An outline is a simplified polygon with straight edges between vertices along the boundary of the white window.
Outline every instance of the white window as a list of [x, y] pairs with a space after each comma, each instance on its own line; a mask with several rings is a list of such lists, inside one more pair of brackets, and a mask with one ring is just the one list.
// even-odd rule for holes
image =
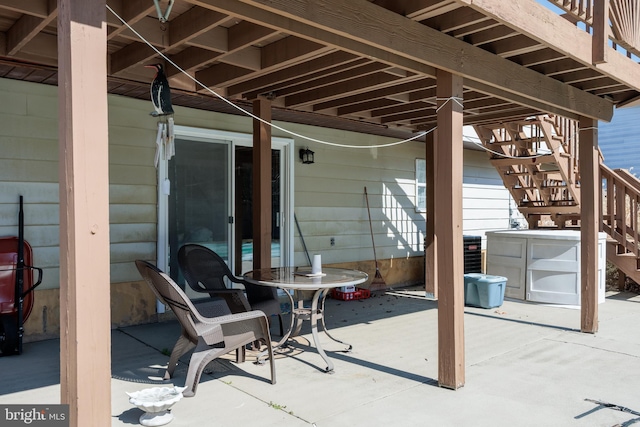
[[415, 166], [415, 187], [416, 191], [415, 198], [415, 208], [416, 212], [426, 212], [426, 159], [416, 159]]

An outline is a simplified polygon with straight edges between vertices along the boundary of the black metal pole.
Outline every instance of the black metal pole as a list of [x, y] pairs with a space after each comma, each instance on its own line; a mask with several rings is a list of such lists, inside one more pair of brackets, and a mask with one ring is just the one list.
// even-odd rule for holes
[[16, 287], [14, 303], [17, 304], [17, 325], [18, 331], [17, 335], [18, 341], [17, 343], [18, 347], [17, 351], [19, 355], [22, 353], [22, 341], [24, 329], [23, 326], [23, 303], [24, 299], [23, 295], [24, 279], [24, 270], [25, 266], [24, 261], [24, 225], [23, 202], [23, 196], [20, 194], [19, 202], [18, 247], [18, 255], [16, 277]]

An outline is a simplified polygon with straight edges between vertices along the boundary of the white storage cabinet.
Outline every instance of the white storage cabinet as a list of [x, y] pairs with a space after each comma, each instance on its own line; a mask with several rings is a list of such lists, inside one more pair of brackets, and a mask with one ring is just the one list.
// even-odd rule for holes
[[[540, 302], [570, 305], [580, 305], [581, 278], [580, 259], [580, 232], [572, 230], [506, 230], [487, 232], [486, 274], [508, 277], [505, 297]], [[598, 299], [601, 304], [605, 299], [606, 233], [599, 233], [598, 246]]]

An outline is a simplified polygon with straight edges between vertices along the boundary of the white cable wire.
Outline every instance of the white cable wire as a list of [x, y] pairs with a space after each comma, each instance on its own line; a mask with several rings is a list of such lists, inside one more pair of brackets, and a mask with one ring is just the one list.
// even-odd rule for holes
[[185, 71], [155, 47], [134, 29], [107, 4], [107, 9], [142, 41], [169, 63], [199, 86], [211, 93], [234, 108], [240, 111], [244, 114], [252, 118], [281, 131], [293, 136], [303, 139], [321, 144], [338, 147], [359, 149], [382, 148], [403, 144], [420, 138], [435, 130], [434, 128], [407, 139], [390, 143], [364, 146], [360, 145], [354, 145], [342, 144], [325, 141], [299, 134], [265, 120], [242, 108], [209, 88]]
[[436, 101], [445, 101], [436, 109], [436, 113], [438, 113], [449, 101], [453, 101], [458, 104], [461, 108], [464, 108], [463, 103], [463, 99], [459, 97], [450, 97], [448, 98], [436, 98]]

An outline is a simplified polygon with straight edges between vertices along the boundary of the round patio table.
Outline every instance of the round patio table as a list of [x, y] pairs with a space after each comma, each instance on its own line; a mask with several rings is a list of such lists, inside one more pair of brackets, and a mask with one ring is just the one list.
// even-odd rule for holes
[[[310, 320], [313, 339], [316, 349], [327, 365], [324, 372], [332, 372], [335, 367], [326, 354], [320, 343], [318, 336], [318, 325], [320, 324], [326, 335], [332, 340], [348, 346], [347, 351], [351, 350], [352, 346], [331, 336], [328, 332], [324, 320], [324, 302], [329, 291], [334, 288], [355, 285], [365, 282], [369, 278], [366, 273], [356, 270], [333, 268], [323, 268], [321, 274], [312, 274], [310, 268], [298, 267], [282, 267], [253, 270], [248, 272], [243, 276], [245, 280], [251, 283], [265, 286], [276, 287], [288, 290], [295, 290], [296, 302], [289, 292], [285, 292], [291, 301], [292, 313], [290, 327], [280, 341], [275, 345], [276, 349], [286, 343], [289, 338], [299, 334], [304, 320]], [[303, 297], [301, 291], [314, 291], [310, 308], [305, 308], [303, 304]]]

